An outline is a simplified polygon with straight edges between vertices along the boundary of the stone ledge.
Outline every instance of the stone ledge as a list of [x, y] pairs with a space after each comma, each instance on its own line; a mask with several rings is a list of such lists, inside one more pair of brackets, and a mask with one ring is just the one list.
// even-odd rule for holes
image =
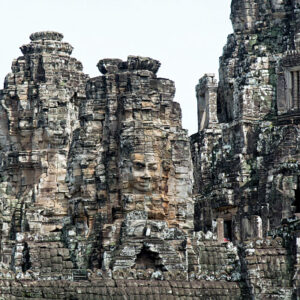
[[144, 70], [149, 71], [155, 74], [156, 74], [160, 66], [161, 65], [159, 61], [148, 57], [134, 56], [128, 56], [128, 57], [127, 61], [123, 61], [120, 59], [109, 58], [100, 60], [97, 65], [97, 66], [99, 70], [102, 74], [111, 74], [120, 72], [125, 71]]

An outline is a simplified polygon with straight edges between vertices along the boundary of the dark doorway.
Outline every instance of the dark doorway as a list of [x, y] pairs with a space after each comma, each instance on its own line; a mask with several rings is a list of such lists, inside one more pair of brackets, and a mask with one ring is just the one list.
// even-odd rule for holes
[[232, 241], [232, 236], [233, 238], [232, 231], [232, 221], [230, 220], [224, 220], [224, 239], [229, 240], [227, 241]]
[[144, 247], [143, 247], [141, 251], [137, 256], [136, 261], [136, 265], [134, 266], [138, 269], [146, 269], [150, 268], [155, 270], [156, 268], [158, 256], [157, 254], [150, 251]]
[[29, 248], [27, 243], [25, 241], [24, 246], [24, 247], [22, 251], [22, 271], [25, 272], [31, 268], [30, 255], [30, 253]]

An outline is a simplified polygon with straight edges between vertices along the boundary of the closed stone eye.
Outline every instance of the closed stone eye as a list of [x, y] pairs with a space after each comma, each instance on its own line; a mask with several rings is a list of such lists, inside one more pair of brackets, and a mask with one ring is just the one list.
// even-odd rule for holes
[[157, 164], [150, 164], [149, 167], [149, 169], [153, 170], [157, 170], [158, 167]]
[[140, 162], [136, 162], [135, 161], [134, 166], [136, 169], [141, 169], [145, 168], [145, 164]]

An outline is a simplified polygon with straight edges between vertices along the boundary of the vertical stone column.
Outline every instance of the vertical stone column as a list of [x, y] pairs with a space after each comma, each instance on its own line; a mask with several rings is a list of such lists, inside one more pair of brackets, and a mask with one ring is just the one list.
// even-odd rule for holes
[[198, 131], [201, 131], [206, 128], [213, 124], [218, 122], [217, 113], [217, 90], [218, 84], [214, 74], [207, 73], [200, 79], [198, 84], [196, 87], [196, 92], [198, 112]]
[[298, 72], [296, 71], [292, 71], [292, 78], [293, 84], [292, 82], [293, 88], [293, 93], [292, 106], [292, 110], [295, 110], [297, 108], [298, 96]]
[[252, 237], [255, 238], [262, 238], [263, 236], [262, 224], [262, 220], [260, 216], [253, 215], [252, 217], [251, 215], [252, 232]]
[[222, 218], [218, 218], [217, 221], [217, 234], [218, 242], [223, 243], [224, 241], [224, 219]]

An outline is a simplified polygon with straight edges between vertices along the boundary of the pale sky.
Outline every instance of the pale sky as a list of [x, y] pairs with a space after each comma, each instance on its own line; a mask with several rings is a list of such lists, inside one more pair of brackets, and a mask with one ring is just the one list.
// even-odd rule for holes
[[189, 136], [197, 131], [197, 117], [195, 87], [200, 77], [207, 73], [218, 73], [218, 62], [228, 34], [232, 33], [232, 27], [229, 19], [230, 11], [230, 0], [224, 0], [8, 0], [0, 0], [0, 7], [1, 15], [0, 22], [1, 34], [0, 71], [1, 89], [6, 74], [11, 71], [11, 61], [21, 55], [20, 46], [29, 42], [29, 35], [35, 31], [52, 30], [63, 33], [65, 41], [70, 43], [74, 48], [72, 55], [83, 63], [84, 71], [92, 77], [100, 75], [96, 65], [101, 58], [119, 58], [126, 60], [128, 55], [148, 56], [159, 60], [162, 64], [157, 76], [175, 80], [176, 92], [175, 100], [181, 104], [183, 119], [183, 127], [189, 130]]

